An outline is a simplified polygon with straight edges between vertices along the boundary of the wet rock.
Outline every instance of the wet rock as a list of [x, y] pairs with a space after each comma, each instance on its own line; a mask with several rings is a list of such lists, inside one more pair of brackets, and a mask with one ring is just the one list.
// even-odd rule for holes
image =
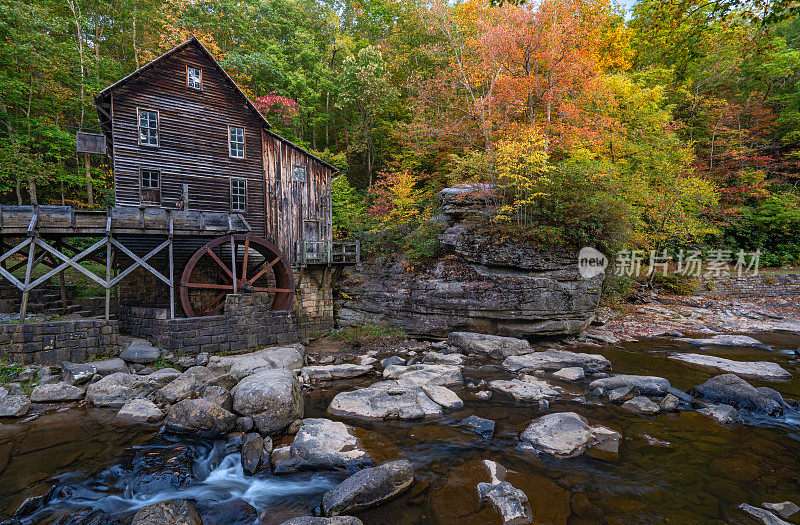
[[202, 388], [202, 398], [218, 405], [228, 411], [232, 411], [232, 396], [230, 392], [221, 386], [211, 385], [207, 385]]
[[401, 382], [418, 386], [426, 385], [455, 386], [463, 384], [463, 379], [460, 367], [448, 365], [416, 364], [411, 366], [395, 365], [391, 365], [383, 370], [383, 375], [384, 379], [397, 380]]
[[349, 516], [321, 517], [303, 516], [301, 517], [294, 518], [282, 523], [281, 525], [363, 525], [363, 522], [357, 518]]
[[298, 344], [290, 346], [264, 349], [257, 352], [232, 356], [222, 356], [216, 366], [240, 379], [261, 371], [278, 369], [291, 370], [299, 370], [305, 365], [305, 351], [303, 345]]
[[524, 402], [537, 401], [558, 396], [561, 393], [545, 381], [527, 375], [520, 379], [491, 381], [488, 386], [491, 390], [502, 392], [511, 396], [518, 401]]
[[206, 384], [214, 378], [214, 374], [210, 369], [200, 366], [193, 366], [168, 384], [161, 388], [155, 393], [155, 397], [158, 402], [166, 404], [172, 404], [191, 397], [196, 397]]
[[531, 352], [531, 347], [527, 340], [508, 337], [467, 332], [454, 332], [449, 334], [448, 339], [448, 344], [466, 353], [473, 353], [482, 354], [500, 360], [513, 355], [518, 355]]
[[553, 377], [564, 380], [569, 381], [578, 381], [584, 379], [585, 375], [584, 369], [580, 367], [565, 367], [553, 373]]
[[430, 352], [425, 355], [422, 361], [425, 364], [439, 364], [459, 366], [463, 364], [466, 359], [464, 355], [456, 353], [451, 353], [447, 354], [438, 352]]
[[777, 391], [771, 388], [767, 387], [757, 387], [756, 391], [760, 394], [775, 401], [777, 403], [784, 407], [785, 404], [782, 395]]
[[618, 445], [619, 439], [619, 434], [603, 426], [591, 427], [586, 419], [573, 412], [548, 414], [533, 420], [522, 434], [523, 448], [531, 448], [539, 452], [562, 458], [567, 458], [580, 455], [599, 442], [604, 444], [604, 449], [610, 449], [615, 438]]
[[394, 381], [382, 381], [361, 389], [337, 394], [331, 402], [328, 408], [328, 412], [333, 415], [359, 417], [369, 419], [391, 419], [410, 420], [441, 416], [443, 412], [442, 407], [430, 399], [420, 387]]
[[248, 416], [238, 417], [236, 423], [236, 427], [237, 431], [244, 432], [248, 432], [254, 428], [254, 424], [252, 418]]
[[647, 397], [643, 396], [638, 396], [629, 400], [622, 404], [622, 408], [641, 415], [655, 415], [659, 414], [661, 410], [658, 404], [654, 402]]
[[648, 434], [641, 434], [640, 436], [648, 445], [653, 446], [657, 446], [667, 448], [672, 444], [666, 441], [660, 440]]
[[456, 410], [462, 408], [464, 404], [457, 394], [451, 390], [443, 386], [433, 385], [423, 385], [422, 388], [425, 393], [431, 400], [447, 410]]
[[257, 523], [258, 519], [258, 511], [251, 505], [245, 501], [239, 498], [235, 498], [220, 502], [212, 500], [205, 500], [197, 503], [196, 507], [202, 521], [202, 525], [215, 525], [248, 524]]
[[688, 353], [681, 353], [668, 356], [672, 359], [690, 364], [709, 368], [723, 372], [727, 372], [735, 374], [742, 378], [746, 378], [764, 380], [787, 380], [792, 378], [792, 374], [787, 371], [776, 363], [764, 361], [752, 362], [743, 362], [707, 355]]
[[390, 356], [380, 361], [382, 368], [386, 368], [393, 365], [406, 365], [406, 360], [401, 357], [397, 356]]
[[87, 382], [98, 372], [96, 367], [91, 363], [73, 363], [64, 361], [61, 366], [62, 376], [64, 382], [70, 385], [79, 385]]
[[596, 379], [589, 384], [590, 390], [599, 389], [604, 392], [625, 387], [636, 387], [641, 395], [659, 396], [664, 394], [670, 386], [669, 381], [665, 378], [654, 376], [629, 375], [625, 374], [618, 374], [606, 378]]
[[484, 400], [490, 400], [493, 395], [491, 391], [485, 390], [480, 390], [482, 391], [478, 391], [473, 394], [476, 398]]
[[158, 446], [150, 447], [139, 447], [129, 450], [123, 458], [120, 468], [122, 478], [127, 480], [125, 490], [140, 496], [153, 495], [175, 490], [194, 483], [197, 479], [199, 470], [197, 462], [198, 458], [197, 452], [194, 448], [183, 445], [174, 445], [163, 447]]
[[539, 370], [546, 371], [555, 371], [569, 367], [581, 367], [585, 373], [594, 373], [611, 369], [611, 363], [604, 357], [597, 354], [578, 353], [563, 350], [550, 349], [542, 351], [509, 357], [503, 361], [502, 367], [511, 372], [523, 372], [527, 373]]
[[373, 367], [379, 363], [379, 361], [375, 358], [371, 356], [361, 356], [359, 359], [359, 364], [363, 366], [373, 366]]
[[459, 425], [465, 427], [471, 431], [487, 439], [491, 438], [495, 429], [495, 422], [491, 420], [472, 415], [459, 422]]
[[672, 394], [668, 394], [659, 402], [659, 407], [662, 411], [667, 412], [673, 412], [679, 409], [680, 402], [679, 398]]
[[790, 525], [789, 522], [785, 521], [769, 511], [761, 508], [754, 507], [748, 504], [742, 503], [744, 504], [739, 505], [738, 510], [747, 515], [754, 520], [762, 523], [765, 525]]
[[85, 390], [79, 387], [60, 382], [54, 384], [40, 385], [34, 388], [30, 396], [30, 401], [38, 403], [61, 402], [74, 401], [83, 398]]
[[765, 345], [757, 339], [747, 336], [737, 335], [716, 335], [709, 338], [694, 339], [688, 338], [680, 338], [679, 340], [692, 344], [699, 345], [736, 346], [751, 346], [765, 348]]
[[183, 434], [189, 434], [212, 438], [221, 436], [233, 430], [236, 423], [236, 416], [213, 403], [200, 397], [199, 399], [185, 399], [170, 407], [164, 426], [167, 432]]
[[120, 357], [125, 361], [140, 364], [150, 364], [160, 359], [161, 355], [161, 350], [155, 347], [149, 342], [143, 339], [134, 339], [127, 348], [121, 352]]
[[132, 525], [162, 525], [168, 523], [174, 525], [203, 525], [200, 515], [192, 502], [184, 499], [174, 499], [157, 503], [153, 505], [142, 507], [135, 515], [133, 519]]
[[730, 424], [739, 422], [741, 419], [739, 412], [732, 406], [724, 404], [716, 404], [698, 410], [698, 413], [705, 415], [709, 417], [719, 424]]
[[0, 417], [19, 417], [27, 413], [30, 407], [30, 401], [28, 397], [24, 395], [6, 395], [1, 397], [0, 398]]
[[613, 403], [623, 403], [632, 399], [640, 395], [638, 388], [631, 386], [623, 386], [623, 387], [612, 389], [608, 394], [609, 401]]
[[692, 397], [686, 393], [680, 390], [673, 387], [669, 387], [666, 392], [674, 396], [684, 403], [688, 404], [692, 404]]
[[696, 395], [712, 402], [727, 404], [737, 408], [748, 409], [764, 413], [771, 416], [779, 416], [783, 414], [782, 404], [775, 401], [772, 397], [761, 392], [735, 374], [724, 374], [713, 377], [704, 383], [691, 389]]
[[411, 487], [414, 481], [413, 470], [410, 463], [406, 460], [398, 460], [362, 470], [347, 478], [340, 484], [323, 495], [321, 507], [324, 516], [333, 516], [357, 512], [380, 504], [399, 495]]
[[354, 433], [351, 427], [343, 423], [320, 418], [309, 418], [302, 420], [302, 425], [288, 450], [288, 454], [282, 454], [272, 458], [276, 474], [287, 473], [310, 469], [323, 470], [357, 469], [372, 464], [372, 459]]
[[790, 501], [785, 501], [778, 503], [767, 503], [769, 502], [762, 503], [762, 507], [779, 516], [783, 518], [788, 518], [799, 511], [800, 511], [800, 507], [794, 503]]
[[161, 420], [164, 416], [163, 411], [151, 401], [146, 399], [137, 398], [129, 400], [125, 403], [117, 414], [117, 417], [124, 420], [143, 423], [153, 423]]
[[302, 372], [308, 375], [309, 379], [319, 381], [327, 381], [345, 379], [362, 376], [373, 370], [373, 366], [369, 365], [342, 364], [340, 365], [325, 365], [307, 366], [302, 368]]
[[246, 435], [241, 447], [241, 461], [244, 473], [248, 475], [253, 475], [261, 469], [264, 458], [264, 440], [258, 433], [251, 433]]
[[67, 516], [63, 516], [53, 524], [58, 525], [108, 525], [118, 523], [106, 512], [99, 509], [86, 508], [69, 512], [71, 513]]
[[480, 483], [477, 487], [479, 498], [484, 504], [490, 504], [500, 516], [504, 525], [519, 525], [533, 522], [532, 513], [527, 497], [524, 492], [514, 487], [508, 482], [504, 481], [493, 485], [488, 483]]
[[248, 376], [241, 380], [233, 391], [233, 409], [239, 415], [252, 417], [256, 427], [262, 435], [273, 435], [286, 429], [294, 420], [302, 418], [304, 406], [300, 386], [293, 372], [285, 369], [267, 369]]
[[172, 375], [156, 373], [146, 376], [118, 372], [111, 374], [88, 386], [86, 392], [86, 399], [97, 406], [106, 407], [121, 408], [128, 399], [147, 396], [173, 379]]

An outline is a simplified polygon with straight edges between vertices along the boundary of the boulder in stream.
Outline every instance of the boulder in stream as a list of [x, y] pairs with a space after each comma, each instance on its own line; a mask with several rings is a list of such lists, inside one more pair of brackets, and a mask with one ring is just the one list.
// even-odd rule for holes
[[743, 503], [744, 504], [739, 505], [738, 510], [747, 515], [754, 520], [760, 522], [765, 525], [790, 525], [790, 523], [780, 518], [771, 512], [770, 511]]
[[679, 353], [670, 355], [669, 358], [693, 365], [710, 368], [719, 371], [732, 373], [744, 378], [763, 380], [789, 380], [793, 375], [776, 363], [767, 361], [747, 362], [737, 361], [708, 355], [689, 353]]
[[452, 365], [418, 364], [408, 366], [400, 365], [391, 365], [384, 369], [383, 374], [384, 379], [397, 380], [401, 382], [418, 386], [427, 385], [452, 386], [457, 386], [463, 384], [463, 379], [461, 371], [461, 367]]
[[353, 470], [372, 464], [372, 459], [354, 433], [353, 428], [340, 422], [319, 418], [308, 418], [302, 420], [302, 424], [290, 446], [280, 452], [276, 451], [273, 457], [274, 470], [276, 474], [289, 473], [306, 469], [331, 470], [339, 470], [344, 469]]
[[30, 407], [30, 401], [27, 395], [6, 395], [4, 396], [0, 396], [0, 417], [19, 417], [27, 413]]
[[496, 380], [489, 382], [489, 389], [511, 395], [516, 401], [525, 402], [539, 401], [545, 399], [549, 399], [557, 396], [561, 393], [547, 382], [525, 374], [521, 379], [505, 380]]
[[236, 426], [236, 416], [213, 403], [203, 398], [185, 399], [170, 407], [164, 426], [167, 432], [195, 435], [202, 437], [215, 438], [231, 432]]
[[762, 503], [762, 507], [783, 518], [788, 518], [796, 513], [800, 510], [800, 506], [790, 501], [783, 501], [785, 502], [773, 503], [768, 502]]
[[565, 367], [553, 373], [554, 378], [563, 380], [568, 381], [578, 381], [584, 379], [585, 375], [584, 369], [581, 367]]
[[482, 354], [500, 360], [513, 355], [517, 355], [531, 352], [530, 344], [527, 340], [509, 337], [468, 332], [451, 332], [448, 337], [448, 344], [460, 350], [465, 353], [473, 353]]
[[258, 523], [258, 511], [251, 505], [245, 501], [239, 498], [235, 498], [220, 502], [212, 500], [204, 500], [196, 503], [196, 507], [204, 525], [229, 525], [233, 523], [240, 524], [251, 524]]
[[247, 475], [253, 475], [261, 469], [264, 458], [264, 439], [257, 433], [250, 433], [245, 436], [241, 448], [241, 461], [244, 473]]
[[166, 404], [173, 404], [181, 400], [191, 397], [196, 397], [206, 384], [211, 381], [215, 377], [213, 372], [206, 367], [198, 366], [192, 366], [168, 384], [161, 388], [155, 392], [155, 397], [158, 402]]
[[231, 356], [222, 356], [214, 366], [241, 379], [260, 371], [276, 369], [295, 370], [301, 369], [305, 363], [305, 350], [302, 344], [296, 344], [283, 347], [266, 348], [256, 352]]
[[357, 390], [339, 393], [334, 398], [328, 408], [328, 412], [333, 415], [358, 417], [368, 419], [389, 419], [412, 420], [439, 416], [443, 415], [443, 408], [428, 397], [424, 390], [420, 387], [396, 381], [382, 381]]
[[74, 363], [64, 361], [61, 366], [62, 377], [64, 382], [71, 385], [79, 385], [88, 382], [98, 371], [96, 367], [93, 363]]
[[120, 372], [113, 373], [88, 386], [86, 392], [86, 399], [90, 401], [97, 406], [106, 407], [121, 408], [128, 399], [147, 396], [157, 389], [162, 387], [181, 374], [177, 371], [165, 369], [145, 376]]
[[715, 376], [704, 383], [693, 388], [692, 391], [698, 396], [712, 402], [727, 404], [737, 408], [753, 410], [772, 416], [779, 416], [783, 414], [783, 404], [774, 399], [770, 393], [761, 392], [747, 382], [736, 375], [731, 373]]
[[358, 512], [362, 510], [376, 506], [401, 494], [411, 487], [414, 481], [413, 469], [407, 460], [398, 460], [362, 470], [357, 472], [323, 495], [321, 507], [324, 516], [334, 516]]
[[30, 401], [38, 403], [65, 402], [70, 401], [74, 401], [84, 398], [85, 390], [81, 387], [70, 385], [64, 382], [36, 386], [30, 394]]
[[472, 415], [459, 422], [459, 426], [462, 426], [479, 435], [487, 439], [491, 438], [495, 429], [495, 423], [493, 420], [487, 419]]
[[591, 426], [585, 418], [573, 412], [546, 414], [533, 420], [521, 435], [524, 449], [534, 449], [535, 451], [561, 458], [575, 457], [586, 452], [595, 445], [601, 444], [604, 452], [616, 453], [614, 442], [618, 445], [620, 437], [619, 433], [602, 426]]
[[165, 524], [178, 525], [203, 525], [203, 522], [193, 502], [189, 500], [181, 499], [174, 499], [161, 502], [141, 508], [135, 515], [131, 525], [161, 525]]
[[363, 522], [357, 518], [350, 516], [320, 517], [308, 516], [302, 516], [294, 518], [282, 523], [281, 525], [363, 525]]
[[302, 372], [306, 374], [311, 380], [322, 381], [328, 381], [346, 379], [364, 375], [372, 371], [373, 367], [370, 365], [342, 364], [338, 365], [325, 365], [307, 366], [302, 368]]
[[264, 369], [242, 379], [233, 391], [233, 409], [239, 415], [252, 417], [256, 427], [262, 435], [273, 435], [286, 429], [294, 420], [302, 418], [304, 405], [300, 386], [293, 371], [283, 369]]
[[477, 485], [478, 499], [484, 504], [490, 504], [496, 511], [500, 515], [503, 525], [524, 525], [533, 522], [533, 513], [526, 494], [521, 490], [516, 488], [505, 479], [506, 469], [501, 465], [491, 460], [484, 460], [484, 464], [489, 472], [490, 482], [482, 482]]
[[557, 371], [563, 368], [572, 367], [582, 367], [585, 373], [595, 373], [612, 369], [610, 361], [603, 356], [598, 354], [579, 353], [563, 350], [549, 349], [543, 351], [530, 353], [521, 355], [511, 356], [504, 360], [502, 366], [507, 370], [513, 372], [523, 372], [527, 373], [539, 370], [548, 371]]
[[657, 415], [661, 411], [660, 406], [645, 396], [637, 396], [622, 404], [622, 408], [640, 415]]
[[730, 424], [740, 422], [741, 417], [738, 411], [732, 406], [725, 404], [713, 404], [698, 410], [698, 413], [702, 414], [710, 418], [719, 424]]
[[679, 338], [678, 340], [691, 344], [698, 345], [734, 346], [749, 346], [763, 348], [769, 348], [757, 339], [748, 336], [723, 334], [721, 335], [715, 335], [709, 338], [691, 339], [693, 338]]
[[650, 396], [663, 396], [671, 386], [669, 381], [663, 377], [651, 376], [619, 374], [608, 377], [594, 380], [589, 385], [589, 390], [594, 390], [598, 389], [603, 392], [607, 392], [617, 389], [627, 387], [635, 387], [640, 394]]
[[162, 410], [150, 400], [139, 398], [135, 398], [126, 402], [117, 414], [118, 418], [125, 420], [142, 423], [153, 423], [159, 421], [164, 418], [164, 414]]

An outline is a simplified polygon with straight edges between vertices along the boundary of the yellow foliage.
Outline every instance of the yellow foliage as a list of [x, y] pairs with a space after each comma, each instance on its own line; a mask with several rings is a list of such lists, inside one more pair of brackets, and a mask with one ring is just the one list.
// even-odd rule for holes
[[544, 195], [539, 189], [544, 184], [548, 182], [546, 175], [548, 168], [547, 163], [548, 157], [546, 139], [533, 128], [528, 128], [513, 136], [498, 143], [496, 154], [497, 182], [505, 197], [505, 203], [500, 210], [496, 220], [505, 221], [510, 221], [513, 217], [522, 222], [525, 208], [534, 204], [535, 198]]

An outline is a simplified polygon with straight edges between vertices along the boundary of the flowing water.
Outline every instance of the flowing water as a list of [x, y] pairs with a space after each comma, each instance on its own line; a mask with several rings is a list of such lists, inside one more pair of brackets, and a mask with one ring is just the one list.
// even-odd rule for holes
[[[480, 461], [492, 458], [514, 471], [508, 479], [529, 496], [537, 523], [671, 523], [751, 523], [735, 509], [740, 504], [790, 500], [800, 503], [800, 420], [793, 413], [779, 419], [751, 417], [746, 425], [722, 426], [691, 410], [647, 419], [593, 399], [581, 385], [559, 384], [570, 392], [544, 412], [537, 406], [515, 404], [512, 399], [496, 394], [490, 401], [476, 399], [466, 389], [458, 390], [466, 407], [439, 420], [420, 422], [383, 422], [343, 419], [354, 427], [377, 462], [406, 457], [413, 464], [417, 481], [409, 492], [386, 504], [358, 515], [366, 524], [441, 524], [478, 525], [500, 522], [493, 510], [479, 506], [474, 486], [487, 478]], [[239, 511], [243, 499], [261, 513], [261, 523], [276, 524], [315, 508], [324, 492], [346, 477], [346, 473], [312, 472], [284, 476], [243, 474], [238, 454], [225, 455], [221, 444], [204, 441], [171, 441], [153, 428], [133, 425], [119, 426], [110, 410], [76, 408], [43, 415], [33, 422], [0, 425], [0, 519], [9, 517], [26, 497], [42, 495], [56, 484], [50, 503], [27, 521], [48, 523], [59, 517], [98, 507], [126, 522], [139, 507], [178, 496], [203, 502], [204, 509], [216, 508], [218, 523], [254, 523], [252, 514]], [[713, 372], [666, 359], [668, 351], [693, 351], [744, 360], [772, 360], [796, 375], [790, 382], [751, 383], [777, 389], [788, 399], [800, 398], [800, 371], [792, 350], [800, 346], [799, 335], [772, 333], [755, 336], [774, 349], [700, 348], [669, 340], [651, 340], [614, 347], [586, 349], [610, 358], [615, 373], [661, 375], [685, 391], [713, 376]], [[574, 411], [623, 433], [618, 461], [609, 462], [585, 456], [564, 460], [539, 457], [516, 449], [517, 437], [532, 419], [549, 411]], [[340, 383], [313, 391], [306, 400], [306, 417], [324, 417], [329, 400], [339, 391], [367, 384], [375, 379]], [[497, 422], [494, 436], [487, 440], [454, 425], [471, 413]], [[509, 376], [493, 364], [464, 370], [466, 381]], [[649, 444], [644, 434], [664, 443]], [[289, 437], [275, 443], [290, 443]]]

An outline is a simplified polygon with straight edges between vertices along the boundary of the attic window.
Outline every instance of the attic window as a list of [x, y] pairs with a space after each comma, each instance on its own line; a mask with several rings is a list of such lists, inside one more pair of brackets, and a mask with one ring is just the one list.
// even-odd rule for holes
[[202, 69], [198, 68], [187, 66], [187, 83], [188, 87], [199, 90], [202, 90]]
[[244, 128], [240, 127], [229, 126], [229, 156], [235, 158], [245, 158]]

